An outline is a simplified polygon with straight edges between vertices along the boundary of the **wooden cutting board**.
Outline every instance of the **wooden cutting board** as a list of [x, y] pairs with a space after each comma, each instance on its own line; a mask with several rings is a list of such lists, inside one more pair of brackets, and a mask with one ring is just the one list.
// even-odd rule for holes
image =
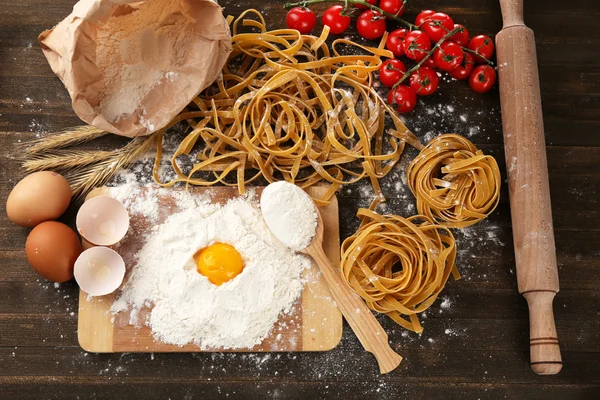
[[[303, 292], [290, 315], [282, 315], [270, 335], [260, 344], [254, 347], [234, 350], [252, 352], [327, 351], [332, 349], [340, 342], [342, 333], [342, 316], [330, 297], [329, 291], [316, 264], [305, 272], [306, 284]], [[78, 337], [80, 345], [85, 351], [101, 353], [122, 352], [183, 352], [224, 351], [220, 349], [201, 350], [197, 345], [178, 346], [166, 344], [155, 341], [149, 328], [145, 326], [137, 327], [129, 324], [129, 311], [114, 315], [108, 311], [120, 291], [106, 296], [88, 298], [88, 294], [80, 290], [78, 322]], [[139, 215], [132, 215], [128, 235], [115, 249], [124, 259], [129, 272], [135, 263], [134, 256], [144, 244], [141, 238], [153, 227], [148, 219]], [[323, 245], [325, 252], [334, 265], [339, 265], [340, 259], [339, 221], [337, 200], [334, 196], [329, 206], [320, 208], [325, 228]], [[238, 195], [237, 188], [221, 187], [211, 188], [191, 188], [191, 192], [200, 195], [210, 194], [213, 202], [222, 203]], [[169, 194], [173, 189], [167, 189], [157, 197], [162, 211], [157, 223], [162, 224], [171, 213], [178, 211], [177, 206]], [[320, 197], [327, 189], [320, 187], [314, 187], [307, 190], [313, 197]], [[99, 188], [90, 193], [87, 199], [101, 195], [108, 195], [107, 188]], [[141, 321], [149, 309], [139, 311]], [[263, 189], [257, 188], [258, 194]]]

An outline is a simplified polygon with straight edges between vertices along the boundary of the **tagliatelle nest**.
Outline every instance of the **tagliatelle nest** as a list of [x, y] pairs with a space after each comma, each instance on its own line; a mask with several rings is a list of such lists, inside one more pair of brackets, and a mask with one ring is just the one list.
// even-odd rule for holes
[[418, 212], [447, 227], [460, 228], [472, 225], [486, 218], [496, 207], [499, 201], [501, 181], [500, 171], [496, 161], [491, 155], [485, 155], [467, 139], [456, 134], [443, 134], [431, 140], [415, 159], [410, 164], [407, 170], [407, 179], [409, 187], [416, 199]]
[[[233, 22], [233, 51], [223, 73], [222, 80], [201, 95], [166, 128], [158, 132], [158, 148], [154, 172], [154, 179], [163, 186], [171, 186], [179, 182], [195, 185], [207, 186], [219, 183], [238, 187], [242, 194], [246, 185], [261, 176], [270, 182], [284, 179], [305, 188], [320, 182], [328, 182], [331, 188], [319, 202], [327, 202], [340, 186], [368, 177], [379, 199], [384, 199], [377, 180], [387, 174], [399, 160], [406, 142], [421, 149], [419, 141], [404, 125], [398, 117], [371, 87], [373, 73], [382, 63], [381, 57], [392, 57], [391, 53], [383, 48], [385, 37], [378, 48], [362, 46], [346, 39], [336, 39], [330, 47], [325, 43], [329, 32], [327, 26], [320, 37], [302, 35], [296, 30], [284, 29], [268, 31], [262, 15], [257, 10], [248, 10]], [[186, 121], [192, 129], [173, 155], [172, 166], [178, 177], [168, 182], [161, 182], [159, 172], [162, 153], [162, 135], [167, 129], [180, 121]], [[197, 144], [203, 149], [191, 169], [184, 171], [178, 160], [180, 156], [189, 156]], [[343, 45], [361, 49], [366, 55], [343, 55], [337, 49]], [[240, 33], [237, 26], [256, 28], [258, 33]], [[390, 115], [394, 128], [384, 131], [385, 116]], [[202, 173], [210, 172], [214, 178], [207, 179]], [[251, 13], [258, 19], [246, 19]]]
[[341, 270], [344, 278], [357, 294], [361, 296], [372, 310], [386, 314], [398, 324], [419, 334], [423, 329], [416, 315], [431, 307], [446, 283], [451, 273], [456, 280], [460, 278], [455, 262], [456, 254], [456, 246], [454, 237], [448, 228], [435, 223], [428, 217], [419, 215], [408, 218], [392, 215], [380, 215], [368, 209], [359, 209], [357, 215], [363, 222], [357, 231], [343, 242], [342, 249]]

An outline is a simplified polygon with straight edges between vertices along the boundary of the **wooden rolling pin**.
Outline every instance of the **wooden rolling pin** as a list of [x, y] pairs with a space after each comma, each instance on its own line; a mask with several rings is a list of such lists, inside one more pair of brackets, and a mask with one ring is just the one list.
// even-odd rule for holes
[[541, 101], [534, 32], [523, 24], [523, 0], [500, 0], [503, 20], [503, 28], [496, 37], [500, 92], [506, 161], [508, 175], [518, 286], [518, 290], [527, 299], [530, 321], [530, 349], [531, 367], [536, 374], [549, 375], [558, 373], [563, 368], [555, 325], [552, 305], [555, 295], [559, 290], [558, 276], [553, 229]]

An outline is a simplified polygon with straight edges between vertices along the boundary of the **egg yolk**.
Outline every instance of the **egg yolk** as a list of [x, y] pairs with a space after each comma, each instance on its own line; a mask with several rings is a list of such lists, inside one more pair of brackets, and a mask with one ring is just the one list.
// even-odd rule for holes
[[244, 266], [242, 258], [238, 251], [233, 247], [227, 244], [221, 243], [215, 243], [198, 251], [194, 257], [196, 262], [198, 272], [208, 278], [210, 282], [218, 286], [232, 279], [242, 272]]

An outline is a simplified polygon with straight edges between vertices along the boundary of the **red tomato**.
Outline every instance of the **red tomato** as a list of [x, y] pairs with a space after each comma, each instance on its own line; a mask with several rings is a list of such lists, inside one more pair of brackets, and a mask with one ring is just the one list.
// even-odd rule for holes
[[349, 16], [341, 15], [342, 9], [343, 11], [343, 6], [339, 5], [335, 5], [330, 7], [323, 13], [322, 20], [322, 24], [329, 26], [331, 34], [339, 34], [344, 32], [348, 27], [350, 25], [351, 19]]
[[314, 12], [309, 9], [305, 7], [293, 7], [288, 13], [286, 19], [286, 23], [289, 29], [293, 29], [297, 30], [302, 34], [307, 34], [311, 32], [314, 27], [316, 23], [316, 16]]
[[423, 32], [418, 30], [414, 30], [407, 34], [404, 41], [404, 51], [407, 57], [414, 60], [419, 61], [423, 59], [431, 48], [431, 42], [428, 36]]
[[386, 48], [392, 52], [395, 57], [401, 57], [405, 54], [404, 51], [404, 41], [406, 34], [406, 29], [396, 29], [389, 34], [386, 43]]
[[386, 30], [386, 21], [384, 17], [376, 11], [368, 10], [362, 13], [357, 20], [356, 25], [357, 31], [359, 35], [367, 39], [376, 39], [382, 37]]
[[[376, 5], [378, 0], [364, 0], [368, 3], [372, 5]], [[360, 9], [367, 9], [370, 8], [361, 4], [356, 4], [355, 6]]]
[[391, 88], [401, 79], [406, 72], [406, 68], [403, 62], [399, 60], [395, 59], [391, 59], [386, 61], [380, 66], [379, 73], [379, 78], [382, 84], [386, 86]]
[[432, 15], [436, 13], [434, 10], [422, 10], [417, 16], [415, 21], [415, 25], [419, 26], [419, 27]]
[[492, 66], [486, 65], [478, 65], [472, 72], [469, 78], [469, 84], [472, 90], [478, 93], [485, 93], [489, 91], [494, 85], [496, 81], [496, 72]]
[[399, 17], [403, 15], [406, 10], [406, 0], [380, 0], [379, 8], [388, 13]]
[[410, 79], [410, 86], [418, 95], [425, 96], [432, 94], [438, 89], [439, 85], [439, 78], [436, 71], [431, 68], [422, 66], [411, 74]]
[[401, 113], [407, 113], [411, 111], [415, 108], [417, 100], [416, 94], [414, 90], [408, 86], [404, 85], [400, 85], [395, 89], [390, 91], [388, 95], [388, 103], [393, 106], [395, 105], [398, 112]]
[[464, 58], [464, 52], [461, 47], [457, 44], [453, 42], [444, 42], [435, 50], [433, 54], [433, 58], [437, 67], [441, 70], [446, 71], [452, 71], [458, 67], [462, 62]]
[[[468, 48], [473, 51], [475, 51], [480, 55], [488, 60], [490, 60], [493, 55], [494, 51], [494, 47], [493, 40], [489, 36], [483, 35], [479, 35], [472, 38], [471, 39], [468, 44]], [[485, 60], [478, 56], [479, 55], [474, 55], [475, 62], [480, 63], [485, 63]]]
[[460, 28], [462, 29], [449, 38], [450, 41], [454, 42], [463, 47], [467, 46], [469, 42], [469, 35], [468, 31], [463, 25], [459, 24], [454, 24], [454, 28], [452, 29]]
[[441, 39], [454, 28], [454, 23], [448, 15], [444, 13], [435, 13], [428, 17], [423, 24], [421, 28], [429, 37], [433, 42], [437, 42]]
[[464, 53], [464, 57], [463, 61], [459, 67], [448, 73], [455, 79], [458, 80], [463, 80], [467, 79], [470, 75], [474, 67], [474, 61], [472, 55], [469, 53]]
[[428, 57], [423, 63], [422, 66], [428, 67], [434, 69], [436, 68], [436, 65], [432, 57]]

